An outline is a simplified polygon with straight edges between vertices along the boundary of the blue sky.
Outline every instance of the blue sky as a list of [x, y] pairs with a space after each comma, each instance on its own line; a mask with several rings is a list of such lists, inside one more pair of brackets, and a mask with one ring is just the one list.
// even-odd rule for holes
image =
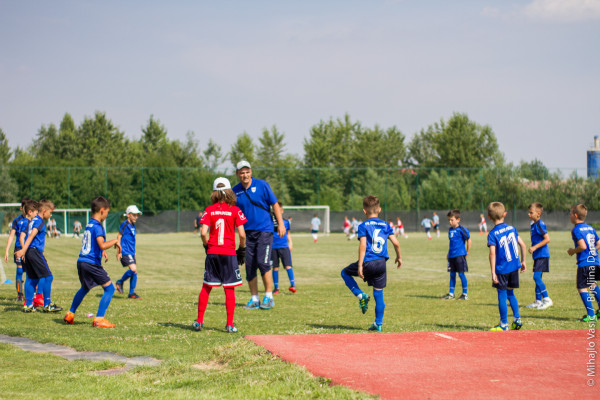
[[70, 112], [76, 123], [98, 110], [103, 111], [132, 139], [138, 138], [151, 113], [167, 127], [170, 138], [184, 140], [187, 131], [194, 131], [202, 149], [212, 137], [227, 151], [242, 131], [258, 139], [263, 128], [275, 125], [286, 135], [289, 152], [299, 154], [311, 126], [323, 119], [342, 117], [346, 113], [366, 126], [397, 127], [410, 139], [414, 133], [456, 112], [466, 112], [473, 121], [492, 126], [508, 162], [540, 158], [549, 168], [586, 168], [586, 150], [591, 146], [594, 135], [600, 135], [600, 51], [600, 0], [364, 1], [54, 1], [0, 1], [0, 124], [12, 147], [29, 145], [42, 124], [59, 123], [65, 112]]

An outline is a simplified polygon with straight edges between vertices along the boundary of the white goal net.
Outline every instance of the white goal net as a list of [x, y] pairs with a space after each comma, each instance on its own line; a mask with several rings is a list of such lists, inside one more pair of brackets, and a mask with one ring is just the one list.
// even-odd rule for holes
[[311, 221], [315, 215], [321, 220], [321, 225], [319, 229], [319, 233], [330, 234], [330, 211], [329, 206], [319, 206], [315, 205], [309, 206], [293, 206], [284, 205], [283, 208], [284, 212], [283, 217], [286, 219], [291, 219], [291, 228], [293, 232], [302, 232], [311, 233]]

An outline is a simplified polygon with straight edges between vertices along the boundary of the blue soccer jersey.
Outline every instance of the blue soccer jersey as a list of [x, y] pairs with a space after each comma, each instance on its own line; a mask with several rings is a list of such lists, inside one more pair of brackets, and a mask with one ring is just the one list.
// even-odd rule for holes
[[99, 246], [97, 240], [98, 237], [103, 237], [106, 241], [106, 236], [104, 228], [100, 222], [95, 219], [91, 219], [86, 226], [82, 241], [82, 247], [77, 262], [84, 262], [97, 265], [101, 265], [102, 255], [102, 251]]
[[388, 237], [393, 234], [393, 230], [388, 223], [378, 218], [370, 218], [358, 226], [358, 238], [366, 237], [367, 246], [365, 256], [363, 262], [366, 262], [379, 259], [389, 259], [387, 244]]
[[11, 225], [11, 229], [15, 229], [15, 237], [16, 239], [14, 247], [15, 252], [22, 248], [20, 240], [20, 232], [27, 232], [27, 228], [29, 221], [24, 215], [20, 215], [14, 219]]
[[518, 234], [517, 230], [512, 226], [502, 223], [495, 226], [488, 235], [488, 247], [492, 246], [496, 246], [496, 274], [499, 275], [507, 274], [519, 269], [521, 266], [519, 255]]
[[[232, 188], [237, 197], [237, 205], [246, 217], [248, 221], [245, 225], [245, 229], [249, 231], [274, 232], [274, 226], [270, 211], [270, 207], [278, 201], [269, 184], [263, 180], [252, 178], [251, 185], [246, 190], [240, 182]], [[253, 202], [259, 206], [251, 204]]]
[[121, 225], [118, 232], [122, 235], [121, 240], [122, 255], [130, 255], [135, 256], [136, 252], [136, 229], [134, 224], [132, 224], [126, 219]]
[[286, 234], [282, 237], [280, 237], [279, 233], [275, 231], [273, 238], [273, 243], [272, 247], [273, 249], [277, 249], [288, 248], [289, 244], [288, 240], [287, 233], [291, 228], [289, 221], [290, 220], [284, 219], [283, 218], [284, 225], [286, 229]]
[[46, 227], [43, 220], [40, 216], [35, 216], [32, 221], [28, 223], [27, 234], [24, 241], [26, 241], [29, 236], [34, 228], [38, 228], [38, 232], [32, 240], [29, 246], [31, 248], [37, 248], [40, 252], [44, 252], [45, 247]]
[[448, 233], [449, 241], [449, 247], [448, 258], [453, 258], [467, 255], [466, 247], [466, 243], [470, 237], [470, 233], [468, 229], [463, 227], [459, 225], [457, 228], [450, 228]]
[[[544, 240], [544, 237], [547, 233], [547, 228], [544, 222], [541, 219], [534, 223], [532, 220], [530, 228], [532, 246], [536, 245]], [[548, 244], [547, 244], [535, 250], [532, 255], [534, 260], [540, 258], [549, 258], [550, 254]]]
[[578, 267], [583, 267], [592, 265], [596, 266], [600, 265], [600, 262], [596, 245], [599, 239], [599, 238], [594, 228], [584, 223], [580, 223], [576, 225], [572, 231], [572, 239], [576, 248], [578, 245], [578, 241], [582, 239], [585, 241], [586, 246], [585, 250], [577, 254], [577, 263]]

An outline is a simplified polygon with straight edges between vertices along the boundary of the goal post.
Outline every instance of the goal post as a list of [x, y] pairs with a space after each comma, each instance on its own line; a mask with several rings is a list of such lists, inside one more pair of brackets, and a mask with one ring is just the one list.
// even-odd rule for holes
[[328, 235], [330, 232], [330, 207], [326, 205], [325, 206], [319, 205], [306, 205], [302, 206], [292, 205], [283, 205], [282, 207], [284, 211], [284, 218], [288, 219], [292, 218], [292, 230], [299, 232], [311, 232], [311, 227], [310, 222], [316, 213], [321, 221], [321, 225], [320, 232]]
[[52, 218], [56, 219], [57, 227], [61, 232], [61, 233], [66, 235], [74, 233], [74, 223], [77, 219], [81, 223], [82, 229], [81, 235], [85, 227], [90, 218], [90, 214], [91, 212], [90, 208], [70, 208], [68, 209], [54, 209]]

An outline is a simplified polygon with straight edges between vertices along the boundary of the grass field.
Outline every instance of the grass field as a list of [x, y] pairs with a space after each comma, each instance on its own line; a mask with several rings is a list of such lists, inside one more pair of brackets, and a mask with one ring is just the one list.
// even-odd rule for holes
[[[109, 351], [128, 356], [151, 356], [164, 361], [157, 367], [139, 367], [122, 375], [98, 376], [92, 372], [118, 366], [111, 362], [68, 361], [56, 356], [26, 352], [10, 345], [0, 344], [0, 398], [113, 398], [242, 398], [249, 399], [278, 398], [372, 398], [365, 394], [329, 384], [326, 379], [312, 376], [300, 367], [285, 363], [242, 337], [247, 334], [366, 333], [366, 328], [374, 321], [373, 304], [365, 316], [360, 312], [356, 300], [347, 289], [339, 275], [340, 269], [357, 259], [357, 243], [337, 234], [322, 238], [314, 245], [310, 236], [295, 236], [293, 256], [298, 294], [287, 294], [287, 274], [280, 273], [281, 294], [275, 297], [276, 307], [271, 310], [245, 310], [241, 307], [250, 299], [246, 283], [236, 290], [237, 304], [235, 321], [240, 330], [238, 334], [225, 334], [224, 292], [218, 288], [212, 291], [203, 332], [192, 331], [191, 324], [196, 315], [198, 294], [202, 284], [204, 253], [199, 237], [187, 234], [137, 235], [139, 279], [137, 292], [143, 299], [131, 300], [116, 293], [106, 317], [118, 326], [114, 329], [94, 329], [85, 314], [96, 312], [102, 290], [97, 288], [90, 292], [78, 310], [75, 325], [67, 326], [62, 321], [63, 314], [24, 314], [15, 299], [14, 285], [0, 285], [0, 333], [70, 346], [81, 351]], [[469, 302], [439, 300], [449, 290], [445, 259], [448, 243], [447, 236], [427, 241], [424, 234], [414, 234], [400, 241], [404, 265], [399, 271], [388, 261], [388, 285], [385, 291], [386, 309], [384, 320], [384, 332], [486, 330], [499, 322], [496, 293], [491, 284], [485, 239], [475, 232], [469, 263]], [[576, 261], [565, 253], [572, 243], [568, 232], [551, 232], [551, 272], [543, 277], [555, 306], [543, 311], [521, 309], [525, 329], [570, 329], [588, 327], [577, 321], [585, 312], [575, 288]], [[81, 240], [64, 238], [47, 240], [46, 256], [54, 275], [53, 301], [67, 310], [79, 285], [75, 268]], [[515, 293], [522, 307], [534, 300], [532, 271], [521, 274], [521, 287]], [[112, 249], [106, 268], [114, 282], [125, 271], [116, 260]], [[13, 263], [4, 266], [8, 277], [14, 281]], [[523, 232], [527, 243], [529, 235]]]

